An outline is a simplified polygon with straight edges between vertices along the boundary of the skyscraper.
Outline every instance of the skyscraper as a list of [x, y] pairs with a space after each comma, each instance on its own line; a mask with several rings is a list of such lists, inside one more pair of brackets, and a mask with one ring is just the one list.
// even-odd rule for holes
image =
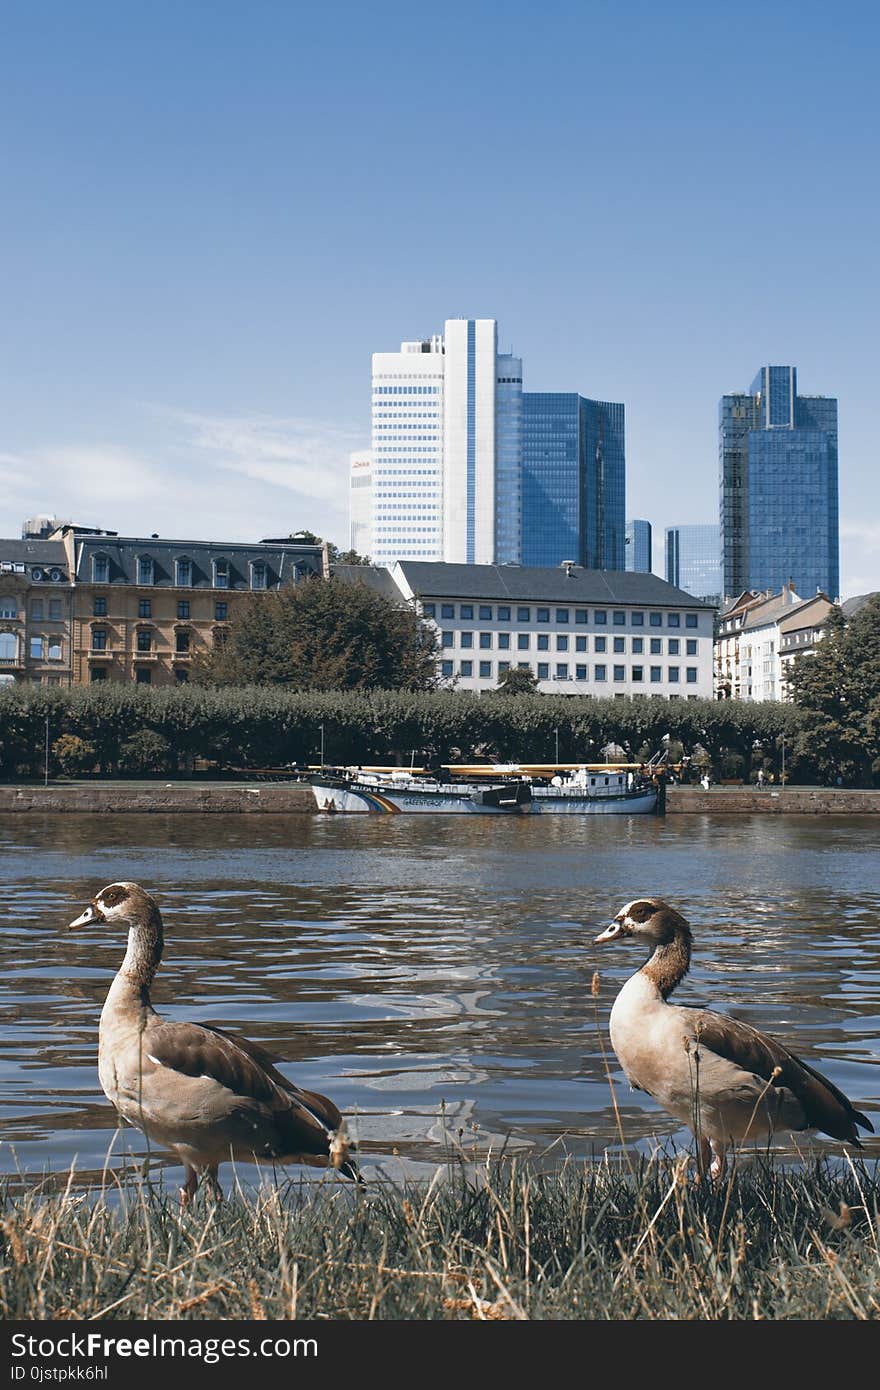
[[350, 454], [350, 516], [349, 547], [358, 554], [364, 557], [372, 557], [373, 547], [372, 524], [372, 456], [369, 450], [363, 450]]
[[373, 354], [372, 446], [373, 462], [373, 560], [382, 565], [404, 558], [464, 563], [486, 563], [517, 558], [521, 453], [522, 363], [517, 357], [497, 353], [497, 321], [490, 319], [458, 319], [446, 321], [443, 336], [401, 344], [400, 352]]
[[527, 393], [522, 394], [522, 506], [520, 563], [529, 566], [555, 566], [568, 559], [589, 569], [623, 570], [625, 558], [625, 457], [623, 404], [587, 400], [575, 393]]
[[652, 573], [652, 524], [646, 520], [632, 519], [625, 523], [625, 569], [631, 572]]
[[709, 603], [720, 604], [721, 591], [720, 534], [717, 524], [704, 524], [665, 528], [666, 580], [686, 592]]
[[833, 398], [798, 396], [795, 367], [767, 365], [758, 372], [749, 393], [722, 396], [719, 409], [720, 515], [723, 596], [731, 598], [748, 589], [778, 591], [791, 581], [800, 593], [808, 595], [820, 589], [833, 599], [839, 591], [837, 400]]

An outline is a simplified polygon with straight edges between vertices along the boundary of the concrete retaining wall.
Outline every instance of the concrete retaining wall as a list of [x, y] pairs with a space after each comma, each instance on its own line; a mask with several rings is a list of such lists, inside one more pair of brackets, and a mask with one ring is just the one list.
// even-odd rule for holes
[[[317, 813], [310, 787], [296, 783], [220, 783], [214, 784], [97, 782], [92, 784], [0, 785], [0, 814], [11, 812], [72, 813], [250, 813], [303, 814]], [[880, 791], [865, 791], [790, 787], [781, 792], [751, 787], [703, 789], [673, 786], [667, 790], [667, 811], [669, 815], [693, 813], [732, 814], [880, 814]]]
[[0, 814], [12, 811], [52, 813], [297, 813], [301, 814], [317, 812], [311, 788], [298, 783], [234, 784], [199, 785], [187, 783], [136, 785], [120, 782], [70, 785], [28, 786], [0, 785]]
[[673, 786], [667, 789], [667, 814], [698, 813], [729, 814], [782, 814], [840, 814], [847, 815], [880, 814], [880, 791], [787, 787], [783, 790], [751, 787], [711, 789], [707, 792], [699, 788]]

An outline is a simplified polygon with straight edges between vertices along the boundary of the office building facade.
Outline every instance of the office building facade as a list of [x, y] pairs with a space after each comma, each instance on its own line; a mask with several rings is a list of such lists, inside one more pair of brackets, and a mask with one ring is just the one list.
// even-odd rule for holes
[[720, 529], [717, 524], [701, 524], [666, 528], [665, 541], [666, 578], [668, 582], [701, 599], [716, 606], [720, 604], [721, 589]]
[[555, 566], [569, 560], [587, 569], [625, 570], [625, 456], [623, 404], [589, 400], [574, 393], [527, 393], [523, 393], [522, 500], [520, 563], [527, 566]]
[[632, 519], [625, 522], [625, 569], [630, 572], [645, 573], [652, 573], [652, 530], [651, 523], [642, 519]]
[[[379, 566], [399, 560], [476, 564], [558, 564], [565, 560], [600, 569], [625, 568], [625, 458], [623, 405], [586, 399], [574, 393], [522, 393], [522, 359], [499, 351], [497, 323], [491, 319], [447, 319], [442, 335], [402, 344], [399, 352], [373, 354], [371, 479], [370, 486], [370, 555]], [[363, 513], [352, 466], [352, 527]]]
[[373, 460], [370, 450], [362, 450], [350, 454], [349, 527], [349, 548], [362, 557], [372, 557], [373, 551]]
[[373, 557], [379, 565], [407, 558], [464, 563], [493, 563], [499, 553], [512, 560], [519, 532], [519, 480], [521, 449], [522, 361], [497, 350], [497, 322], [491, 319], [447, 320], [443, 335], [401, 344], [400, 352], [373, 354], [372, 427]]
[[580, 567], [479, 566], [401, 562], [390, 573], [404, 599], [417, 601], [421, 614], [436, 630], [440, 679], [459, 689], [480, 692], [492, 691], [505, 671], [513, 667], [531, 670], [541, 692], [602, 697], [711, 698], [713, 673], [713, 610], [654, 575], [586, 570]]
[[720, 518], [723, 595], [731, 599], [746, 589], [779, 590], [790, 581], [803, 593], [822, 591], [834, 598], [839, 592], [838, 448], [837, 399], [798, 396], [796, 369], [788, 366], [766, 366], [759, 371], [749, 392], [723, 396], [719, 408]]

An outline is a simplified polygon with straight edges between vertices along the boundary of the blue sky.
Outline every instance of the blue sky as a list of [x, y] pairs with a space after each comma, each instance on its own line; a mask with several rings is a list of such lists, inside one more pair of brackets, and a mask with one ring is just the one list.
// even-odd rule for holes
[[440, 8], [391, 3], [303, 5], [272, 0], [154, 0], [149, 4], [7, 0], [0, 23], [0, 243], [0, 535], [18, 535], [22, 518], [46, 510], [128, 533], [248, 539], [306, 527], [346, 543], [348, 452], [369, 442], [370, 353], [440, 329], [447, 316], [497, 317], [502, 347], [523, 355], [525, 389], [573, 390], [627, 404], [628, 509], [657, 527], [717, 519], [717, 401], [725, 391], [744, 389], [765, 362], [796, 364], [801, 391], [839, 397], [842, 594], [880, 588], [880, 471], [877, 467], [878, 182], [877, 7], [863, 3], [744, 3], [735, 8], [686, 3], [449, 3]]

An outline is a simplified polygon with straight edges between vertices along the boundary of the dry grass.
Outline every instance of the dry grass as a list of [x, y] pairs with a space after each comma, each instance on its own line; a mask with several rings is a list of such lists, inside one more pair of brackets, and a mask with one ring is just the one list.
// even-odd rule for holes
[[0, 1304], [4, 1319], [277, 1319], [876, 1319], [880, 1313], [880, 1196], [876, 1165], [787, 1169], [760, 1162], [715, 1188], [689, 1182], [684, 1161], [657, 1156], [629, 1168], [568, 1162], [552, 1173], [506, 1160], [477, 1170], [460, 1162], [424, 1186], [376, 1186], [361, 1193], [337, 1181], [236, 1194], [218, 1206], [199, 1198], [194, 1210], [182, 1214], [170, 1193], [135, 1179], [110, 1199], [66, 1191], [4, 1194]]

